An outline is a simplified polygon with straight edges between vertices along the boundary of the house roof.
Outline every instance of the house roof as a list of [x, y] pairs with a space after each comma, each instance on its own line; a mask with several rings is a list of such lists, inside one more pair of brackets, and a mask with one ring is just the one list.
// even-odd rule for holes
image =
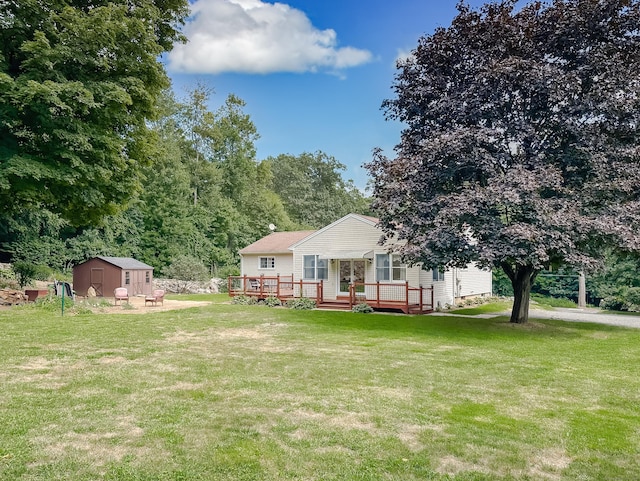
[[153, 267], [146, 264], [135, 259], [128, 257], [115, 257], [99, 256], [95, 257], [123, 269], [153, 269]]
[[290, 251], [289, 247], [317, 231], [291, 231], [289, 232], [274, 232], [264, 237], [240, 250], [239, 254], [243, 255], [248, 254], [268, 254], [289, 253]]

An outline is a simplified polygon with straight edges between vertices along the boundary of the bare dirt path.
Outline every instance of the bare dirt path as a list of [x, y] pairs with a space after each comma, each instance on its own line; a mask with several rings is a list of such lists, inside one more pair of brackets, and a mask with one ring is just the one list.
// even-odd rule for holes
[[121, 314], [144, 314], [152, 312], [166, 311], [194, 307], [205, 306], [211, 304], [210, 302], [202, 301], [170, 300], [166, 298], [162, 304], [153, 305], [149, 303], [145, 303], [145, 297], [131, 297], [128, 302], [120, 303], [120, 300], [116, 306], [112, 298], [104, 298], [112, 304], [109, 306], [102, 306], [91, 309], [96, 313]]

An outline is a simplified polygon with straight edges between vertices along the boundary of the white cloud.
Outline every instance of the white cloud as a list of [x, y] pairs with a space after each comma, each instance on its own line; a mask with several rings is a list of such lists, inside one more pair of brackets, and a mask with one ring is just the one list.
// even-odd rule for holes
[[336, 71], [370, 62], [372, 58], [370, 51], [349, 47], [338, 47], [336, 33], [333, 29], [321, 30], [315, 28], [303, 12], [282, 3], [267, 3], [260, 0], [197, 0], [192, 6], [192, 17], [183, 31], [189, 40], [187, 44], [178, 44], [168, 56], [170, 70], [194, 73], [208, 73], [237, 72], [262, 74], [276, 72], [299, 72], [323, 70]]

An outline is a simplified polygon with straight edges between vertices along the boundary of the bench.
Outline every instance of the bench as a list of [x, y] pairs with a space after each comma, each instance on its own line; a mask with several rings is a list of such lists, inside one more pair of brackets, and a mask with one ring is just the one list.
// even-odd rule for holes
[[145, 306], [149, 303], [154, 306], [157, 306], [158, 301], [162, 305], [163, 305], [164, 295], [165, 295], [165, 291], [160, 289], [155, 289], [157, 290], [154, 290], [152, 295], [147, 295], [145, 298]]

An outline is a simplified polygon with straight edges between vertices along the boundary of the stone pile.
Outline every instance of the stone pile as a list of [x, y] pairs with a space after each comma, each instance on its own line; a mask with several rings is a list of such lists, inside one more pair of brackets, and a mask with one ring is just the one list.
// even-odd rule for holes
[[24, 292], [12, 289], [0, 289], [0, 305], [13, 305], [25, 303], [28, 301], [28, 297], [24, 293]]
[[176, 279], [162, 279], [154, 278], [154, 287], [157, 289], [161, 289], [171, 293], [219, 293], [219, 283], [225, 283], [227, 279], [212, 279], [208, 281], [201, 282], [180, 280]]

